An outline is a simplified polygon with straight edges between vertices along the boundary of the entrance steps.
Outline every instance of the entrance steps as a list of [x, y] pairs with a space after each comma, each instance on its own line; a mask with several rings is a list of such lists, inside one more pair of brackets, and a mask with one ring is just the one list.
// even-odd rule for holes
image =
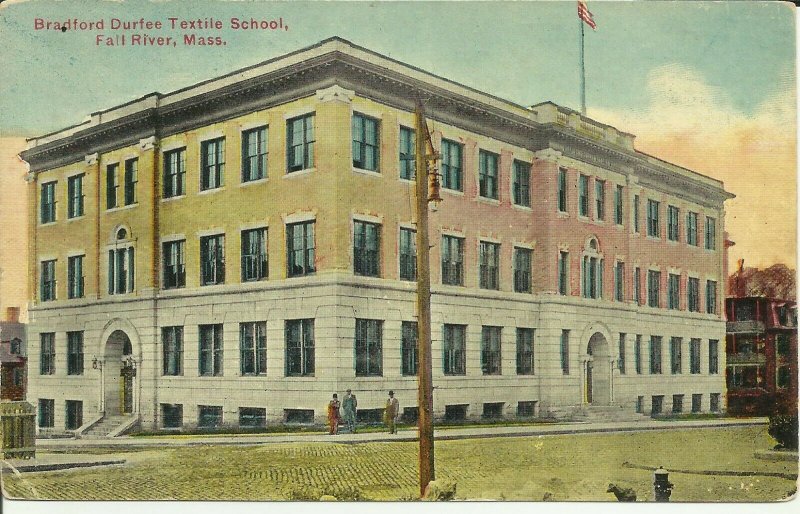
[[80, 438], [95, 439], [100, 438], [115, 437], [131, 427], [137, 420], [138, 416], [131, 414], [125, 415], [111, 415], [103, 416], [100, 420], [81, 432]]

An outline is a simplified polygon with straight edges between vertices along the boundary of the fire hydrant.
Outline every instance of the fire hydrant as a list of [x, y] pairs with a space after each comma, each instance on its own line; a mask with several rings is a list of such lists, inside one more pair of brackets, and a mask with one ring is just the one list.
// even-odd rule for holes
[[669, 502], [670, 497], [674, 486], [668, 479], [670, 474], [660, 466], [654, 473], [654, 497], [656, 502]]

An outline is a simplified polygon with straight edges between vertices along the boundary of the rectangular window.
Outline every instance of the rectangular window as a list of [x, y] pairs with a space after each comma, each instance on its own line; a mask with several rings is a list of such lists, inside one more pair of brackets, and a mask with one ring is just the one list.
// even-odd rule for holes
[[660, 236], [660, 223], [659, 216], [660, 202], [648, 198], [647, 227], [647, 236], [659, 238]]
[[182, 375], [183, 369], [183, 326], [162, 327], [163, 368], [163, 375], [168, 376], [177, 376]]
[[51, 399], [38, 399], [38, 428], [54, 428], [54, 420], [55, 400]]
[[717, 314], [717, 282], [709, 280], [706, 283], [706, 312], [709, 314]]
[[672, 310], [678, 310], [680, 307], [680, 276], [676, 274], [671, 274], [671, 272], [668, 276], [668, 308]]
[[356, 376], [382, 376], [382, 321], [378, 320], [356, 319], [355, 336], [355, 366]]
[[668, 218], [667, 219], [667, 236], [668, 240], [673, 241], [679, 241], [679, 208], [675, 206], [669, 205], [667, 211]]
[[199, 376], [221, 376], [223, 372], [223, 324], [214, 324], [212, 325], [199, 325]]
[[414, 130], [406, 127], [400, 127], [399, 154], [399, 162], [400, 178], [408, 180], [415, 180], [416, 156], [416, 139]]
[[465, 375], [465, 355], [466, 325], [459, 325], [445, 324], [443, 327], [443, 371], [445, 375]]
[[595, 192], [596, 212], [595, 212], [597, 220], [605, 220], [605, 181], [595, 179]]
[[55, 333], [40, 333], [40, 375], [51, 375], [55, 374]]
[[562, 330], [561, 334], [560, 347], [560, 351], [561, 369], [563, 375], [569, 375], [569, 342], [570, 330]]
[[182, 428], [183, 422], [183, 415], [182, 417], [183, 409], [181, 404], [161, 404], [162, 424], [163, 428], [168, 429], [178, 429]]
[[634, 267], [634, 273], [633, 278], [634, 300], [637, 305], [641, 305], [641, 270], [639, 267]]
[[558, 269], [558, 291], [560, 295], [568, 295], [568, 256], [569, 256], [568, 252], [562, 252], [559, 252]]
[[163, 244], [163, 287], [166, 289], [180, 288], [185, 286], [185, 240], [167, 242]]
[[698, 246], [697, 229], [698, 231], [698, 214], [694, 212], [687, 212], [686, 229], [686, 236], [687, 244], [694, 246]]
[[517, 404], [517, 417], [524, 418], [534, 417], [536, 414], [536, 407], [537, 401], [519, 401]]
[[241, 180], [243, 183], [262, 179], [266, 178], [267, 173], [268, 151], [268, 128], [264, 126], [242, 132], [242, 175]]
[[135, 281], [135, 256], [133, 247], [126, 247], [108, 251], [108, 292], [110, 295], [131, 293], [134, 289]]
[[684, 395], [680, 394], [675, 394], [672, 398], [672, 414], [678, 414], [683, 412], [683, 401]]
[[448, 285], [463, 285], [464, 238], [444, 235], [442, 238], [441, 254], [442, 274], [442, 283]]
[[380, 276], [380, 225], [356, 220], [354, 220], [353, 252], [354, 264], [354, 272], [356, 275], [376, 277]]
[[125, 161], [124, 192], [124, 202], [126, 206], [137, 203], [138, 164], [138, 159], [134, 158]]
[[558, 212], [567, 212], [567, 170], [563, 168], [559, 168], [558, 175]]
[[713, 412], [720, 412], [720, 393], [710, 393], [710, 411]]
[[118, 207], [119, 171], [119, 163], [108, 164], [106, 168], [106, 209], [112, 209]]
[[635, 412], [640, 414], [644, 412], [644, 397], [642, 396], [637, 396], [635, 407]]
[[417, 257], [416, 248], [416, 230], [404, 228], [400, 227], [399, 256], [400, 280], [414, 281], [417, 279], [416, 272], [416, 261]]
[[267, 347], [266, 324], [265, 320], [260, 322], [248, 322], [239, 324], [240, 354], [240, 372], [242, 376], [251, 375], [263, 375], [267, 373]]
[[479, 249], [479, 286], [483, 289], [499, 289], [499, 264], [500, 244], [485, 242], [481, 241]]
[[642, 374], [642, 336], [637, 333], [635, 341], [634, 348], [635, 370], [638, 375]]
[[72, 299], [84, 297], [84, 285], [83, 264], [84, 256], [82, 255], [69, 257], [67, 262], [68, 266], [68, 298]]
[[615, 213], [614, 211], [615, 222], [618, 226], [623, 224], [623, 186], [617, 185], [615, 189], [615, 194], [614, 198], [615, 204]]
[[379, 150], [380, 146], [379, 125], [379, 121], [361, 114], [354, 113], [352, 117], [352, 147], [353, 167], [359, 169], [374, 171], [379, 171]]
[[661, 272], [659, 271], [648, 270], [648, 307], [660, 307], [660, 288]]
[[39, 418], [38, 420], [39, 428], [53, 428], [55, 425], [55, 421], [56, 401], [43, 398], [39, 399]]
[[700, 413], [702, 410], [702, 394], [692, 394], [692, 402], [691, 413]]
[[790, 387], [791, 379], [791, 370], [790, 366], [786, 365], [779, 365], [776, 370], [776, 387], [780, 389], [784, 389]]
[[620, 374], [626, 374], [626, 333], [619, 333], [618, 354], [618, 367]]
[[313, 168], [315, 164], [314, 155], [315, 138], [314, 129], [315, 114], [311, 113], [294, 119], [287, 120], [287, 173]]
[[633, 223], [634, 233], [640, 233], [640, 225], [639, 221], [640, 215], [640, 199], [639, 195], [635, 195], [633, 205]]
[[201, 285], [206, 285], [223, 284], [225, 280], [225, 253], [224, 249], [225, 243], [225, 237], [223, 233], [218, 235], [200, 237]]
[[589, 177], [585, 175], [581, 174], [579, 177], [579, 215], [581, 216], [588, 217], [589, 209], [589, 190], [588, 192]]
[[286, 226], [287, 238], [287, 275], [291, 277], [309, 275], [315, 273], [315, 250], [314, 221], [310, 221], [301, 223], [289, 224]]
[[650, 341], [650, 374], [662, 374], [662, 338], [659, 336], [651, 336]]
[[709, 340], [709, 374], [719, 374], [719, 340]]
[[164, 198], [168, 198], [185, 195], [185, 171], [186, 149], [182, 148], [164, 152], [164, 175], [163, 194]]
[[777, 356], [785, 357], [790, 355], [791, 347], [791, 341], [790, 337], [786, 334], [776, 334], [776, 352]]
[[699, 285], [699, 279], [690, 277], [689, 276], [687, 286], [687, 307], [690, 312], [699, 312], [700, 308]]
[[225, 157], [225, 137], [201, 142], [201, 191], [218, 188], [223, 186]]
[[446, 139], [442, 139], [441, 144], [441, 163], [442, 187], [448, 189], [462, 191], [463, 145]]
[[524, 248], [515, 247], [513, 260], [514, 288], [514, 292], [530, 293], [532, 289], [531, 287], [532, 263], [532, 250]]
[[682, 374], [682, 339], [679, 337], [672, 337], [670, 341], [670, 352], [671, 374]]
[[534, 329], [530, 328], [516, 328], [516, 375], [532, 375], [535, 373], [534, 362]]
[[84, 335], [82, 331], [77, 331], [73, 332], [67, 332], [67, 375], [82, 375], [84, 370], [84, 358], [83, 343]]
[[40, 295], [41, 301], [50, 301], [56, 299], [56, 280], [55, 276], [56, 260], [41, 261], [41, 272]]
[[481, 197], [493, 199], [498, 199], [498, 155], [480, 149], [479, 154], [479, 193]]
[[715, 218], [711, 217], [706, 217], [705, 230], [705, 249], [710, 250], [716, 250], [716, 223]]
[[83, 182], [84, 174], [80, 174], [68, 178], [68, 218], [74, 218], [82, 216], [84, 213], [84, 205]]
[[216, 428], [222, 425], [223, 419], [223, 410], [222, 406], [212, 406], [200, 405], [198, 408], [198, 428]]
[[483, 326], [481, 338], [481, 368], [484, 375], [501, 375], [501, 327], [489, 326]]
[[663, 403], [664, 395], [655, 395], [651, 397], [651, 415], [658, 415], [662, 413], [663, 409]]
[[285, 326], [286, 360], [285, 376], [313, 376], [315, 372], [315, 356], [314, 323], [314, 319], [299, 319], [295, 320], [287, 320]]
[[266, 408], [257, 408], [239, 407], [239, 427], [244, 428], [262, 428], [266, 426]]
[[50, 223], [56, 221], [56, 201], [55, 194], [56, 182], [50, 182], [41, 184], [40, 218], [42, 224]]
[[267, 236], [267, 228], [260, 228], [258, 229], [246, 230], [241, 232], [241, 278], [243, 282], [250, 281], [256, 281], [268, 278]]
[[615, 300], [621, 302], [625, 300], [624, 282], [625, 278], [625, 262], [617, 262], [615, 268]]
[[527, 207], [531, 207], [530, 198], [530, 178], [531, 164], [517, 160], [513, 160], [513, 177], [512, 181], [513, 197], [514, 204]]
[[403, 321], [401, 328], [401, 372], [403, 376], [413, 376], [417, 375], [418, 369], [418, 327], [417, 322]]
[[700, 374], [700, 361], [701, 341], [700, 339], [692, 338], [690, 341], [690, 374]]
[[76, 430], [83, 425], [83, 402], [74, 400], [65, 400], [65, 430]]

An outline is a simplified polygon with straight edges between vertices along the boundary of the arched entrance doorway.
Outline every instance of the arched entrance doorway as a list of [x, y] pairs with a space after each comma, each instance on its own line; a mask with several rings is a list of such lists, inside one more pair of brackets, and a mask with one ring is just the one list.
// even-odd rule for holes
[[107, 416], [130, 414], [134, 412], [135, 403], [134, 394], [134, 384], [136, 373], [135, 362], [133, 358], [131, 341], [125, 332], [116, 329], [108, 338], [105, 344], [103, 363], [104, 411]]
[[590, 337], [587, 349], [588, 358], [586, 364], [585, 376], [586, 382], [586, 399], [588, 403], [598, 405], [610, 405], [611, 401], [611, 359], [608, 341], [602, 333], [597, 332]]

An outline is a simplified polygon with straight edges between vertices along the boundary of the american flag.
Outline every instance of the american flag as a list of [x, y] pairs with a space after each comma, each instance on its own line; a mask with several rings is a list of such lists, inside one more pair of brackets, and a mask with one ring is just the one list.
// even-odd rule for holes
[[593, 29], [596, 29], [596, 23], [594, 22], [592, 13], [589, 11], [585, 2], [581, 0], [578, 0], [577, 5], [577, 10], [579, 18], [582, 20]]

